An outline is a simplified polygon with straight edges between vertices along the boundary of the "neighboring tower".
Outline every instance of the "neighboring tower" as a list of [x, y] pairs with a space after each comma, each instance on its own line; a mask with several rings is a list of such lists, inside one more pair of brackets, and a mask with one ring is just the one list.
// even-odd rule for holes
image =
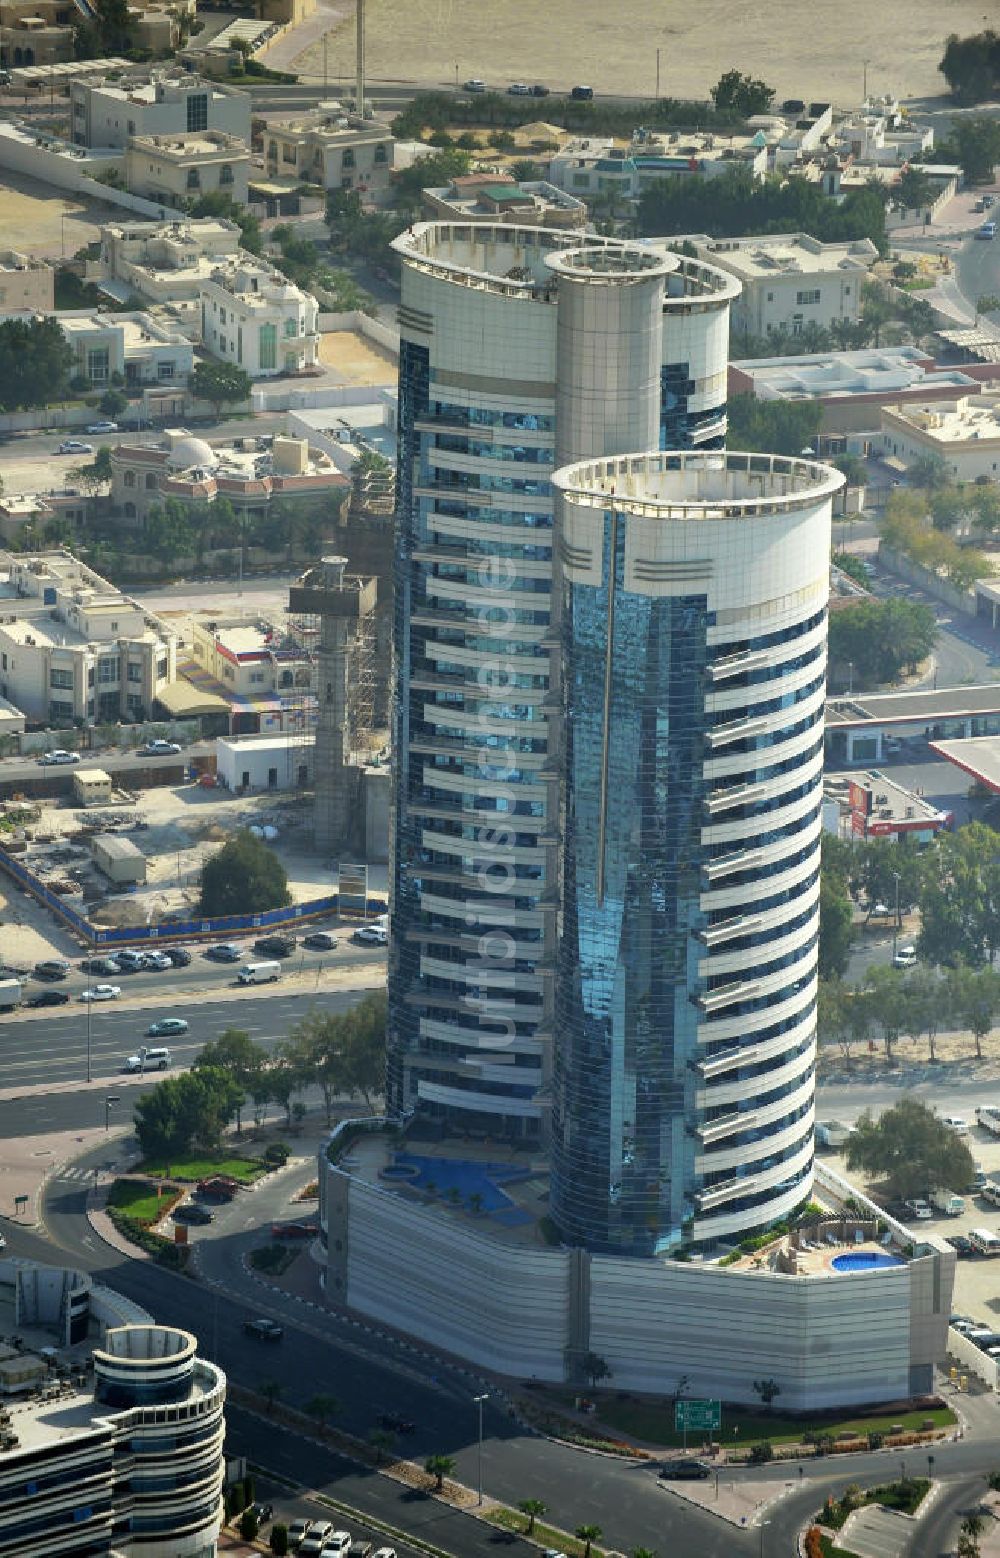
[[307, 571], [289, 593], [290, 629], [304, 638], [303, 624], [312, 620], [318, 624], [316, 697], [317, 705], [314, 830], [317, 850], [326, 858], [361, 846], [364, 836], [360, 788], [362, 771], [355, 757], [365, 722], [364, 699], [373, 674], [371, 660], [377, 587], [375, 580], [345, 575], [346, 557], [327, 557], [316, 567]]
[[389, 992], [389, 1105], [396, 1112], [415, 1110], [444, 1131], [456, 1126], [531, 1138], [544, 1131], [549, 1105], [553, 962], [558, 901], [558, 643], [551, 614], [554, 559], [552, 471], [557, 463], [658, 443], [667, 404], [675, 442], [721, 443], [725, 430], [727, 319], [736, 284], [716, 271], [656, 248], [589, 236], [574, 246], [564, 232], [484, 224], [423, 223], [396, 240], [402, 272], [395, 618], [394, 804]]
[[735, 1238], [777, 1220], [808, 1195], [812, 1180], [814, 1079], [828, 564], [832, 497], [844, 478], [824, 466], [778, 456], [716, 453], [648, 453], [581, 463], [554, 473], [563, 513], [561, 628], [564, 747], [562, 924], [556, 980], [551, 1214], [565, 1242], [594, 1250], [644, 1256], [679, 1244]]

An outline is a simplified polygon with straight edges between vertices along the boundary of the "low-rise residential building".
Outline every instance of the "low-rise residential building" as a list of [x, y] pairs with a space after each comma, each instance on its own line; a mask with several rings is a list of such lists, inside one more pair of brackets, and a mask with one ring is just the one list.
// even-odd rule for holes
[[630, 145], [617, 147], [611, 137], [589, 136], [567, 140], [549, 160], [547, 172], [549, 183], [584, 201], [611, 194], [623, 199], [637, 199], [649, 185], [668, 177], [718, 177], [738, 166], [747, 168], [755, 179], [763, 178], [768, 168], [767, 138], [759, 132], [751, 136], [722, 137], [712, 134], [669, 134], [660, 136], [644, 130], [637, 130]]
[[282, 732], [305, 734], [313, 730], [316, 723], [316, 654], [268, 619], [239, 617], [192, 624], [191, 657], [180, 665], [180, 672], [199, 692], [221, 698], [228, 709], [230, 735], [264, 734]]
[[488, 222], [495, 225], [505, 222], [520, 226], [535, 225], [550, 228], [582, 229], [588, 221], [587, 206], [583, 201], [546, 181], [518, 181], [502, 173], [479, 173], [456, 177], [448, 186], [423, 189], [422, 196], [427, 212], [432, 218]]
[[197, 75], [169, 74], [162, 68], [155, 68], [143, 79], [73, 81], [70, 88], [70, 107], [73, 142], [82, 146], [126, 149], [132, 137], [190, 135], [217, 132], [234, 137], [250, 145], [250, 99], [247, 94], [201, 80]]
[[277, 498], [295, 503], [307, 512], [330, 512], [346, 496], [350, 483], [326, 453], [299, 437], [246, 437], [214, 445], [179, 428], [168, 430], [156, 445], [120, 442], [112, 448], [111, 506], [118, 516], [142, 523], [150, 511], [172, 497], [197, 508], [220, 497], [227, 497], [241, 515], [261, 513]]
[[228, 196], [237, 204], [246, 204], [250, 158], [248, 145], [237, 136], [213, 130], [179, 135], [136, 135], [130, 139], [125, 155], [126, 184], [131, 193], [179, 210], [203, 194], [219, 193]]
[[393, 136], [383, 124], [343, 111], [338, 104], [322, 105], [314, 112], [291, 119], [268, 122], [261, 137], [267, 175], [292, 178], [301, 183], [320, 184], [326, 189], [356, 190], [365, 200], [379, 203], [389, 195], [393, 162]]
[[[962, 394], [978, 395], [981, 385], [957, 368], [939, 368], [933, 359], [913, 345], [735, 361], [729, 365], [729, 386], [731, 395], [750, 393], [760, 400], [805, 401], [821, 406], [820, 437], [832, 441], [852, 433], [879, 433], [881, 407], [890, 401], [894, 403], [951, 400]], [[826, 442], [819, 452], [827, 452], [830, 444]]]
[[198, 299], [200, 288], [220, 263], [236, 260], [240, 252], [240, 230], [235, 222], [216, 217], [165, 222], [138, 221], [108, 224], [101, 229], [100, 276], [118, 283], [157, 304]]
[[826, 329], [839, 320], [855, 322], [860, 318], [863, 281], [879, 253], [870, 239], [824, 244], [805, 233], [729, 238], [691, 237], [698, 257], [739, 279], [743, 291], [732, 307], [732, 329], [764, 337], [780, 329], [799, 335], [810, 323]]
[[185, 384], [193, 368], [193, 345], [180, 331], [144, 312], [98, 312], [86, 311], [60, 311], [56, 317], [73, 351], [76, 363], [75, 371], [96, 387], [108, 386], [114, 375], [120, 375], [129, 386]]
[[199, 289], [202, 344], [216, 357], [239, 365], [253, 378], [297, 372], [316, 365], [319, 349], [317, 300], [264, 262], [247, 256], [216, 268]]
[[0, 552], [0, 695], [24, 711], [30, 721], [65, 726], [76, 720], [92, 723], [148, 714], [159, 689], [176, 676], [176, 633], [68, 552], [62, 551], [21, 555]]
[[1, 250], [0, 255], [0, 312], [16, 309], [25, 309], [34, 312], [51, 311], [54, 307], [54, 271], [52, 266], [42, 260], [32, 258], [13, 250]]
[[983, 394], [979, 396], [964, 395], [951, 400], [907, 405], [886, 405], [881, 410], [882, 453], [908, 468], [927, 458], [942, 460], [948, 476], [955, 482], [1000, 481], [1000, 395]]
[[828, 138], [829, 148], [854, 161], [900, 168], [912, 158], [934, 148], [934, 129], [929, 125], [916, 123], [904, 114], [898, 101], [890, 95], [879, 97], [869, 97], [858, 111], [831, 128]]

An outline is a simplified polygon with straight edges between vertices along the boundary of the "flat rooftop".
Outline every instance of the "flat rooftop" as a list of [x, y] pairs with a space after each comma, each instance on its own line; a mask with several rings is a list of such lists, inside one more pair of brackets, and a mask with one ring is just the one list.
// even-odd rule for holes
[[933, 691], [879, 694], [831, 700], [827, 703], [826, 724], [841, 727], [860, 726], [870, 722], [905, 724], [914, 721], [994, 714], [1000, 714], [1000, 683]]
[[979, 441], [994, 442], [1000, 439], [1000, 403], [995, 396], [963, 396], [952, 402], [944, 401], [931, 403], [888, 406], [884, 408], [885, 418], [903, 423], [926, 438], [945, 444]]
[[755, 395], [762, 399], [805, 399], [838, 398], [856, 395], [877, 395], [889, 397], [932, 389], [952, 390], [955, 394], [978, 393], [977, 382], [957, 368], [937, 369], [917, 347], [905, 346], [880, 350], [794, 355], [776, 358], [733, 361], [729, 366], [753, 381]]
[[930, 750], [967, 774], [981, 785], [995, 793], [1000, 793], [1000, 737], [989, 736], [963, 739], [934, 741], [929, 743]]
[[833, 270], [866, 270], [879, 257], [875, 246], [867, 239], [837, 244], [823, 244], [805, 234], [787, 234], [729, 238], [696, 237], [695, 242], [706, 259], [719, 261], [748, 278], [774, 277], [783, 273], [794, 274], [827, 273]]
[[946, 814], [922, 797], [889, 778], [883, 770], [870, 770], [852, 775], [852, 783], [869, 791], [872, 798], [870, 818], [874, 822], [906, 822], [912, 828], [920, 821], [939, 825]]

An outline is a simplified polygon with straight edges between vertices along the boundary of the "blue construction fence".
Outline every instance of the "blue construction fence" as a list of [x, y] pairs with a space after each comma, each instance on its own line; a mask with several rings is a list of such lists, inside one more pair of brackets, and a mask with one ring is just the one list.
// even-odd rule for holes
[[387, 912], [388, 904], [384, 897], [368, 896], [367, 901], [353, 895], [341, 902], [340, 893], [256, 914], [174, 921], [159, 925], [106, 928], [96, 926], [70, 906], [25, 866], [0, 849], [0, 868], [93, 947], [161, 943], [182, 939], [214, 937], [223, 934], [284, 927], [330, 914], [362, 916], [366, 914]]

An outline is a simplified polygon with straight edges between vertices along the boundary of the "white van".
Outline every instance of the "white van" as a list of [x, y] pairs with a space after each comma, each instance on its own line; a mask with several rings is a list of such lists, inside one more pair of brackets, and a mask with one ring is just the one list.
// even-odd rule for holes
[[135, 1054], [128, 1057], [124, 1062], [123, 1069], [126, 1073], [140, 1073], [153, 1070], [164, 1070], [170, 1067], [172, 1063], [172, 1058], [169, 1049], [162, 1047], [151, 1047], [142, 1049]]
[[968, 1238], [977, 1254], [994, 1257], [1000, 1255], [1000, 1236], [984, 1228], [977, 1228], [969, 1231]]
[[280, 977], [282, 970], [281, 961], [273, 960], [246, 964], [238, 971], [238, 982], [243, 985], [248, 985], [274, 981]]

